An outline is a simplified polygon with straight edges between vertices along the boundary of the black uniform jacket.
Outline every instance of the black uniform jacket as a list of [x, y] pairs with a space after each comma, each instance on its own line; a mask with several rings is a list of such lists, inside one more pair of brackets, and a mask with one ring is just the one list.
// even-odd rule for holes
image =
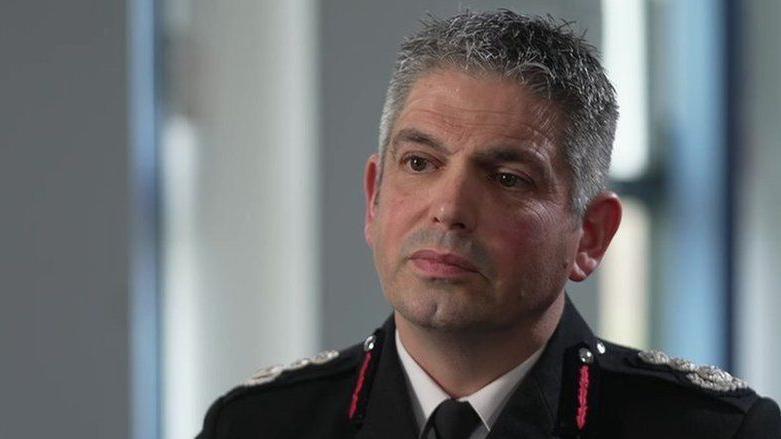
[[[746, 438], [781, 439], [781, 417], [778, 406], [772, 400], [758, 396], [738, 380], [716, 369], [707, 369], [699, 375], [690, 362], [674, 368], [666, 361], [650, 361], [638, 351], [597, 340], [568, 299], [562, 319], [539, 360], [511, 396], [490, 432], [488, 439], [511, 438], [527, 439], [550, 438]], [[263, 371], [252, 384], [240, 386], [217, 400], [207, 413], [199, 439], [320, 438], [393, 439], [418, 438], [419, 432], [411, 408], [410, 395], [396, 349], [393, 322], [392, 317], [364, 343], [313, 361], [304, 360], [293, 367]]]

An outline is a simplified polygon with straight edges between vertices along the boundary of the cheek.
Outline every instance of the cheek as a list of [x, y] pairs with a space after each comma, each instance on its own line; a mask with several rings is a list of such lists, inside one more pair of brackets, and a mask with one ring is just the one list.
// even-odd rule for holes
[[520, 267], [527, 266], [540, 266], [531, 270], [543, 269], [542, 265], [552, 264], [555, 260], [564, 267], [571, 258], [572, 248], [572, 232], [562, 218], [551, 215], [543, 209], [527, 209], [512, 216], [495, 217], [486, 228], [493, 231], [486, 243], [493, 249], [493, 253], [498, 270], [516, 270]]
[[523, 212], [515, 215], [501, 215], [493, 217], [484, 223], [484, 229], [492, 231], [490, 241], [493, 247], [504, 249], [509, 253], [524, 253], [545, 242], [545, 238], [546, 232], [543, 223], [536, 214], [528, 212]]
[[395, 257], [398, 249], [402, 244], [405, 235], [411, 231], [419, 215], [420, 197], [411, 196], [407, 193], [394, 188], [385, 192], [381, 192], [380, 197], [377, 220], [374, 226], [374, 233], [375, 243], [382, 248], [384, 253], [383, 257]]

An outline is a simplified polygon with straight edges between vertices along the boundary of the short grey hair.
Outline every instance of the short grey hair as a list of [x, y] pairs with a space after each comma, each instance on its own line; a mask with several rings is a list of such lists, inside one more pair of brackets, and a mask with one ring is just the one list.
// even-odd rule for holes
[[535, 94], [559, 105], [564, 117], [564, 126], [562, 152], [570, 171], [572, 209], [581, 216], [593, 198], [606, 189], [618, 111], [614, 89], [597, 57], [596, 49], [575, 33], [569, 23], [556, 21], [550, 17], [528, 17], [505, 9], [491, 12], [463, 12], [445, 20], [430, 16], [422, 21], [422, 29], [404, 40], [399, 51], [387, 92], [380, 123], [379, 148], [381, 164], [390, 141], [391, 130], [416, 79], [438, 68], [457, 67], [469, 71], [494, 72], [515, 80]]

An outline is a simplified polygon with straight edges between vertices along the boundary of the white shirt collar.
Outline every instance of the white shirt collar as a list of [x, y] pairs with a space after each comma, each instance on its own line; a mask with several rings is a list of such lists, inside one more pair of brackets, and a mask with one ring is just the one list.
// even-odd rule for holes
[[[504, 407], [512, 392], [523, 379], [539, 358], [545, 346], [531, 355], [528, 359], [474, 393], [465, 397], [459, 398], [459, 401], [468, 401], [477, 413], [487, 434], [490, 430], [499, 414]], [[410, 355], [402, 343], [397, 330], [395, 338], [398, 354], [409, 385], [412, 390], [411, 395], [413, 411], [420, 430], [439, 404], [450, 397], [418, 364]]]

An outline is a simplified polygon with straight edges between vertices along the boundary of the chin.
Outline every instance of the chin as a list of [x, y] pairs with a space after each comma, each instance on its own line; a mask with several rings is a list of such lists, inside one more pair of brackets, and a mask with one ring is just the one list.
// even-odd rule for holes
[[467, 331], [481, 331], [493, 329], [497, 329], [497, 318], [491, 313], [472, 304], [461, 301], [454, 297], [419, 297], [398, 297], [391, 301], [393, 308], [406, 320], [417, 327], [434, 330], [450, 332]]

